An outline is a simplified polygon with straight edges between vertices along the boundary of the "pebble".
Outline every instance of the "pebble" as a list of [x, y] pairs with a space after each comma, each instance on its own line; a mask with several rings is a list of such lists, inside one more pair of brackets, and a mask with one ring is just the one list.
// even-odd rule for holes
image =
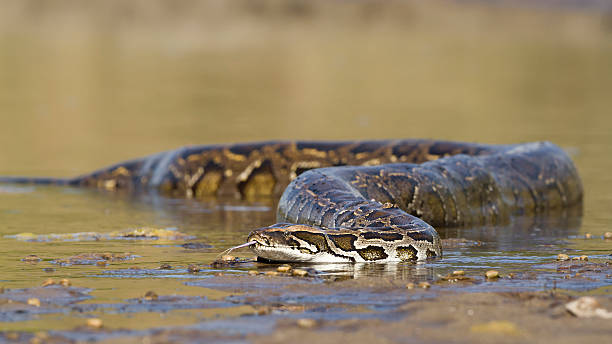
[[253, 276], [258, 275], [259, 273], [258, 271], [254, 270], [249, 270], [248, 273], [248, 275]]
[[425, 289], [429, 289], [431, 286], [432, 285], [428, 282], [421, 282], [418, 284], [419, 288]]
[[302, 318], [297, 320], [297, 326], [301, 327], [302, 328], [312, 328], [316, 326], [317, 326], [317, 322], [315, 319], [307, 318]]
[[30, 298], [27, 300], [27, 304], [30, 305], [37, 307], [40, 307], [41, 304], [39, 299], [37, 298]]
[[291, 270], [291, 266], [287, 265], [282, 265], [284, 266], [279, 266], [277, 269], [278, 272], [282, 273], [286, 273], [290, 271]]
[[612, 232], [605, 232], [604, 235], [604, 239], [612, 239]]
[[106, 261], [97, 261], [96, 264], [96, 266], [101, 267], [105, 267], [107, 265]]
[[188, 272], [193, 273], [199, 272], [201, 270], [199, 266], [195, 265], [192, 264], [187, 267]]
[[565, 254], [562, 253], [557, 255], [557, 261], [566, 261], [570, 259], [570, 257], [566, 254]]
[[164, 263], [165, 264], [161, 264], [159, 268], [161, 270], [167, 270], [172, 269], [172, 266], [170, 264]]
[[309, 275], [308, 271], [300, 269], [294, 269], [292, 272], [293, 275], [296, 276], [301, 277], [305, 277]]
[[487, 279], [496, 279], [500, 277], [499, 272], [495, 270], [488, 270], [490, 271], [486, 271], [485, 275]]
[[591, 239], [592, 238], [592, 234], [590, 233], [586, 233], [585, 235], [585, 239]]
[[34, 337], [31, 338], [29, 342], [31, 344], [41, 344], [46, 343], [49, 337], [48, 333], [43, 331], [40, 331], [35, 333]]
[[270, 276], [277, 276], [278, 274], [278, 272], [276, 271], [269, 271], [265, 272], [265, 275]]
[[413, 289], [415, 288], [415, 284], [411, 282], [410, 282], [406, 284], [406, 288], [409, 289]]
[[28, 255], [22, 259], [24, 260], [22, 261], [29, 262], [38, 262], [42, 259], [35, 255]]
[[50, 285], [54, 285], [56, 282], [51, 278], [50, 278], [46, 280], [40, 285], [43, 287], [49, 286]]
[[223, 255], [221, 258], [222, 261], [227, 262], [231, 262], [236, 260], [236, 257], [229, 255]]
[[158, 300], [158, 295], [153, 291], [147, 291], [144, 296], [144, 299], [148, 301], [153, 301]]
[[20, 334], [17, 332], [5, 332], [4, 334], [5, 338], [10, 340], [13, 341], [18, 341], [20, 337]]
[[65, 287], [67, 287], [71, 286], [71, 284], [70, 280], [64, 278], [59, 281], [59, 284]]
[[461, 270], [455, 270], [457, 271], [453, 271], [452, 274], [454, 276], [461, 276], [465, 275], [465, 271]]
[[606, 319], [612, 319], [612, 313], [602, 308], [599, 303], [594, 297], [588, 296], [583, 296], [574, 301], [570, 302], [565, 305], [566, 310], [576, 317], [589, 318], [594, 317], [598, 317]]
[[270, 313], [271, 311], [272, 310], [268, 307], [265, 306], [258, 308], [255, 310], [255, 314], [258, 315], [265, 315]]
[[88, 318], [86, 322], [87, 326], [97, 329], [101, 328], [103, 325], [103, 323], [101, 319], [97, 318]]

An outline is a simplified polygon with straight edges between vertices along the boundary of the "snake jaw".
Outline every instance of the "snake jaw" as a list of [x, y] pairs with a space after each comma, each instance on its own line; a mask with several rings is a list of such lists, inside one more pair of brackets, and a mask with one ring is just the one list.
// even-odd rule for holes
[[306, 226], [298, 225], [292, 225], [278, 224], [270, 227], [258, 229], [249, 234], [247, 241], [255, 243], [249, 247], [258, 256], [267, 260], [283, 262], [288, 261], [294, 261], [315, 263], [322, 262], [351, 262], [349, 258], [335, 256], [327, 252], [319, 250], [316, 246], [312, 245], [305, 241], [298, 238], [293, 235], [292, 231], [296, 229], [302, 229]]

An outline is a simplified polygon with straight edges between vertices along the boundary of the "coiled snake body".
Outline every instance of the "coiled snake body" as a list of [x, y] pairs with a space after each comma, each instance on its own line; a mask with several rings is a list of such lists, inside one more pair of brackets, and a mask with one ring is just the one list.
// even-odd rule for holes
[[115, 165], [80, 177], [68, 179], [28, 178], [1, 178], [2, 182], [32, 182], [94, 187], [107, 190], [154, 191], [165, 195], [204, 198], [219, 195], [234, 195], [244, 198], [281, 195], [277, 213], [278, 224], [252, 231], [247, 240], [250, 247], [261, 258], [274, 261], [343, 262], [385, 262], [419, 260], [441, 255], [440, 238], [432, 226], [465, 226], [504, 223], [514, 216], [538, 216], [565, 211], [582, 205], [582, 186], [577, 172], [571, 160], [559, 147], [547, 142], [512, 145], [488, 145], [428, 140], [395, 140], [356, 142], [268, 142], [230, 145], [186, 147]]

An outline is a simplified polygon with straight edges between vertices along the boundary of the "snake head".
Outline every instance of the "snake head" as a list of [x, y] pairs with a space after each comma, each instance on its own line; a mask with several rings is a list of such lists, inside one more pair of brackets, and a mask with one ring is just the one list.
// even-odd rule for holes
[[291, 261], [316, 263], [359, 262], [391, 262], [423, 260], [441, 255], [440, 240], [434, 229], [428, 225], [422, 230], [382, 231], [370, 228], [364, 229], [325, 229], [308, 225], [284, 224], [277, 224], [270, 227], [261, 228], [254, 231], [249, 235], [247, 244], [258, 257], [271, 261]]
[[247, 241], [255, 243], [249, 246], [253, 252], [259, 257], [273, 261], [287, 261], [316, 262], [323, 261], [328, 262], [332, 261], [345, 262], [349, 261], [348, 259], [334, 256], [330, 254], [329, 248], [327, 242], [327, 234], [321, 229], [313, 226], [289, 224], [275, 224], [275, 225], [255, 230], [249, 234]]

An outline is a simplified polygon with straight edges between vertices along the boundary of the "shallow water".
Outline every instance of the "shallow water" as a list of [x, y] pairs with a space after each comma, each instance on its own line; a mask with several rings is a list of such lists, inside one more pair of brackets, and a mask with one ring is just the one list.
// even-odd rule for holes
[[[383, 278], [402, 286], [408, 281], [432, 281], [457, 269], [476, 276], [489, 269], [522, 277], [464, 287], [466, 291], [567, 289], [578, 293], [611, 294], [612, 276], [603, 274], [579, 281], [565, 279], [554, 263], [557, 254], [588, 255], [591, 262], [610, 262], [612, 242], [601, 237], [612, 228], [612, 115], [612, 46], [611, 33], [602, 13], [571, 10], [539, 11], [451, 4], [424, 6], [413, 4], [383, 11], [369, 19], [360, 16], [337, 19], [320, 10], [298, 18], [272, 11], [264, 19], [246, 10], [216, 8], [217, 15], [234, 23], [204, 24], [208, 8], [176, 9], [175, 16], [126, 10], [125, 19], [117, 19], [118, 7], [100, 2], [90, 8], [73, 4], [70, 10], [52, 7], [39, 11], [7, 1], [0, 30], [0, 102], [0, 175], [74, 176], [119, 161], [185, 145], [275, 139], [379, 139], [416, 137], [497, 143], [549, 140], [568, 150], [579, 169], [585, 189], [584, 217], [565, 219], [518, 219], [508, 226], [439, 230], [443, 237], [473, 239], [482, 243], [445, 249], [444, 258], [422, 264], [302, 266], [318, 276], [307, 283], [327, 285], [331, 280]], [[103, 317], [107, 326], [137, 329], [171, 325], [206, 324], [203, 319], [253, 314], [254, 303], [242, 292], [229, 299], [234, 282], [219, 281], [215, 275], [244, 276], [252, 269], [274, 269], [255, 262], [188, 272], [189, 264], [210, 264], [219, 252], [243, 242], [251, 229], [274, 223], [275, 200], [211, 199], [203, 202], [146, 195], [116, 195], [84, 189], [1, 185], [0, 194], [0, 285], [10, 289], [36, 287], [48, 278], [69, 278], [74, 286], [92, 289], [85, 304], [97, 305], [85, 314]], [[343, 304], [338, 311], [317, 314], [340, 318], [355, 306], [360, 314], [392, 308], [408, 300], [411, 295], [391, 293], [386, 297], [364, 291], [340, 290], [330, 296], [281, 293], [267, 302]], [[175, 229], [194, 238], [183, 240], [152, 240], [146, 239], [21, 241], [12, 236], [22, 233], [40, 235], [91, 232], [106, 233], [144, 227]], [[64, 310], [1, 323], [2, 330], [69, 329], [82, 323], [83, 314]], [[161, 295], [180, 294], [208, 300], [199, 305], [208, 310], [189, 311], [189, 306], [139, 308], [137, 301], [150, 289]], [[54, 262], [79, 253], [130, 253], [130, 259], [98, 265], [59, 264]], [[32, 253], [43, 259], [35, 264], [21, 260]], [[252, 259], [247, 249], [236, 254]], [[273, 288], [268, 282], [253, 289]]]

